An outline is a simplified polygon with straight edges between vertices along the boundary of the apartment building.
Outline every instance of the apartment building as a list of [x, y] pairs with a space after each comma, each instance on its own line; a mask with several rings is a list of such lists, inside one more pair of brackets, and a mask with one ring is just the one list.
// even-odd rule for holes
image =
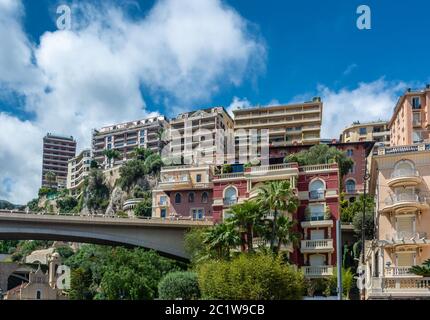
[[[163, 150], [163, 158], [168, 160], [173, 164], [222, 164], [231, 162], [230, 158], [234, 158], [234, 148], [230, 148], [232, 151], [229, 152], [229, 142], [227, 138], [230, 134], [232, 140], [233, 140], [233, 134], [234, 122], [230, 116], [223, 107], [214, 107], [180, 114], [174, 119], [170, 120], [169, 143], [168, 148]], [[230, 145], [233, 146], [233, 141], [230, 141]]]
[[246, 155], [251, 154], [257, 158], [266, 157], [264, 147], [267, 151], [270, 147], [285, 146], [310, 145], [318, 144], [320, 139], [323, 105], [320, 98], [314, 98], [313, 101], [307, 102], [300, 104], [282, 105], [265, 107], [259, 107], [238, 109], [234, 111], [235, 141], [236, 147], [237, 161], [241, 163], [247, 162], [243, 159], [239, 159], [241, 155]]
[[[42, 175], [42, 186], [61, 188], [66, 187], [67, 174], [68, 170], [68, 161], [76, 155], [76, 142], [72, 136], [64, 136], [48, 133], [43, 139], [43, 152]], [[47, 173], [49, 172], [54, 173], [56, 181], [51, 181], [47, 180]]]
[[73, 158], [68, 161], [67, 187], [71, 195], [78, 197], [82, 192], [83, 187], [85, 179], [88, 175], [90, 170], [92, 158], [90, 149], [85, 149], [77, 156]]
[[406, 93], [402, 96], [400, 98], [394, 109], [394, 113], [389, 123], [389, 128], [391, 135], [391, 146], [409, 145], [417, 143], [426, 143], [430, 142], [430, 84], [423, 90], [416, 90], [408, 89]]
[[354, 123], [350, 126], [344, 129], [341, 135], [340, 140], [341, 143], [349, 143], [369, 141], [374, 141], [376, 144], [381, 145], [389, 146], [390, 142], [390, 132], [387, 121], [378, 121], [374, 122], [361, 123], [359, 122]]
[[374, 241], [367, 242], [365, 251], [366, 265], [366, 299], [407, 299], [430, 298], [430, 279], [415, 275], [411, 271], [411, 266], [420, 265], [430, 258], [430, 192], [430, 144], [413, 144], [415, 145], [379, 148], [375, 149], [372, 160], [371, 193], [375, 195], [376, 205], [376, 235]]
[[[236, 203], [240, 203], [258, 196], [258, 188], [266, 182], [280, 180], [289, 180], [300, 201], [300, 205], [298, 211], [294, 213], [281, 212], [292, 219], [298, 222], [298, 230], [302, 235], [302, 240], [298, 249], [291, 246], [284, 248], [289, 254], [291, 260], [296, 264], [301, 267], [306, 277], [313, 279], [328, 277], [333, 274], [336, 263], [336, 221], [339, 217], [339, 172], [337, 164], [332, 164], [300, 167], [296, 163], [280, 164], [247, 168], [242, 172], [214, 175], [213, 180], [213, 221], [221, 221], [229, 217], [229, 208]], [[261, 244], [261, 238], [255, 240]], [[270, 214], [266, 218], [271, 219]]]
[[[106, 168], [121, 164], [130, 159], [133, 151], [136, 147], [140, 147], [150, 149], [155, 152], [161, 153], [163, 145], [162, 133], [168, 129], [168, 123], [164, 116], [159, 116], [140, 120], [108, 126], [98, 129], [93, 130], [92, 145], [92, 151], [94, 159], [100, 166]], [[109, 160], [104, 153], [107, 150], [118, 150], [121, 154], [121, 158]]]
[[152, 192], [153, 200], [153, 211], [152, 215], [154, 218], [171, 219], [212, 220], [213, 213], [212, 206], [212, 201], [213, 187], [211, 169], [210, 165], [187, 165], [189, 166], [169, 167], [162, 168], [158, 185]]

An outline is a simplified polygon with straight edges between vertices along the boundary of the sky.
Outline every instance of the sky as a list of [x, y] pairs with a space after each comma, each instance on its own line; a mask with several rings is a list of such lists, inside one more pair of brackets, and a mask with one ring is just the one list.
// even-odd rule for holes
[[[90, 146], [91, 129], [119, 122], [134, 120], [161, 113], [171, 118], [181, 112], [213, 106], [224, 106], [230, 111], [238, 107], [307, 101], [316, 96], [322, 97], [324, 105], [322, 138], [338, 138], [342, 129], [354, 121], [369, 121], [389, 118], [399, 96], [408, 88], [421, 88], [430, 82], [430, 44], [428, 40], [430, 2], [426, 0], [409, 0], [406, 7], [403, 1], [377, 0], [303, 0], [299, 1], [259, 0], [141, 0], [137, 1], [93, 0], [72, 1], [52, 0], [0, 0], [0, 198], [21, 204], [35, 198], [41, 181], [42, 137], [48, 132], [75, 136], [79, 150]], [[71, 30], [57, 29], [57, 7], [65, 4], [71, 8]], [[371, 30], [357, 29], [357, 8], [363, 3], [371, 9]]]

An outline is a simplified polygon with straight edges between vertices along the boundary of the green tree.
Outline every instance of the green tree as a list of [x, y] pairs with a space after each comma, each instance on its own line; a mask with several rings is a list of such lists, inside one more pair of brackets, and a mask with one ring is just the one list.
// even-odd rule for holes
[[254, 254], [240, 254], [239, 256], [230, 261], [220, 260], [212, 260], [199, 265], [197, 269], [199, 284], [203, 299], [226, 300], [298, 300], [302, 299], [304, 291], [304, 278], [301, 272], [286, 264], [278, 257], [274, 258], [272, 255]]
[[90, 300], [93, 298], [94, 294], [91, 289], [92, 280], [91, 273], [82, 268], [78, 268], [71, 271], [71, 279], [70, 284], [71, 288], [69, 291], [69, 298], [72, 300]]
[[354, 164], [353, 160], [347, 157], [346, 153], [339, 150], [334, 147], [330, 147], [324, 144], [320, 144], [312, 147], [308, 150], [306, 150], [293, 154], [287, 156], [284, 161], [287, 163], [297, 162], [301, 166], [322, 164], [337, 163], [339, 167], [340, 173], [343, 178], [346, 174], [350, 171]]
[[68, 258], [72, 256], [74, 253], [74, 252], [71, 247], [67, 246], [62, 246], [57, 248], [56, 247], [56, 252], [58, 252], [63, 260]]
[[87, 203], [88, 209], [92, 212], [104, 211], [108, 205], [109, 201], [110, 192], [105, 180], [105, 177], [102, 171], [98, 169], [91, 169], [88, 177], [86, 191]]
[[207, 234], [209, 228], [193, 228], [188, 230], [184, 238], [184, 247], [186, 252], [190, 258], [190, 260], [193, 265], [200, 262], [204, 259], [209, 257], [210, 255], [208, 246], [204, 243], [206, 234]]
[[430, 277], [430, 259], [424, 262], [422, 266], [413, 266], [411, 270], [411, 273], [421, 276], [426, 277]]
[[152, 199], [148, 197], [141, 201], [143, 202], [138, 203], [136, 207], [134, 208], [134, 212], [135, 216], [140, 217], [144, 217], [148, 218], [152, 216]]
[[217, 224], [205, 232], [204, 237], [203, 243], [208, 246], [210, 254], [215, 254], [215, 257], [222, 259], [223, 258], [230, 258], [230, 248], [235, 247], [240, 244], [240, 238], [236, 229], [232, 224]]
[[9, 254], [13, 251], [15, 251], [19, 241], [15, 240], [4, 240], [0, 241], [0, 254]]
[[259, 188], [259, 194], [257, 200], [258, 203], [266, 210], [273, 213], [272, 233], [270, 246], [273, 251], [274, 249], [274, 244], [277, 231], [277, 227], [276, 225], [278, 217], [278, 212], [295, 212], [298, 207], [298, 199], [295, 195], [291, 187], [290, 182], [286, 180], [280, 181], [272, 181]]
[[362, 223], [363, 211], [366, 207], [365, 221], [364, 219], [365, 238], [368, 240], [373, 239], [374, 233], [374, 213], [375, 205], [374, 200], [372, 196], [367, 196], [361, 195], [359, 199], [350, 205], [346, 210], [352, 212], [347, 215], [353, 215], [352, 223], [353, 223], [355, 233], [359, 236], [361, 236], [362, 230]]
[[159, 298], [163, 300], [175, 300], [179, 299], [184, 300], [196, 300], [200, 298], [200, 291], [199, 287], [197, 274], [193, 272], [174, 272], [166, 275], [160, 282], [158, 286]]
[[104, 150], [103, 155], [105, 155], [107, 158], [109, 162], [109, 166], [112, 167], [113, 163], [112, 160], [115, 160], [120, 158], [121, 157], [121, 153], [117, 150], [111, 149], [109, 150]]
[[120, 169], [120, 178], [118, 179], [118, 183], [122, 190], [129, 191], [134, 186], [141, 180], [145, 177], [147, 170], [144, 161], [138, 160], [130, 160], [124, 165]]
[[61, 198], [57, 200], [57, 207], [59, 208], [59, 212], [62, 213], [72, 213], [78, 205], [78, 200], [75, 198], [71, 196], [66, 196], [68, 197]]
[[[342, 268], [342, 279], [343, 297], [348, 300], [349, 300], [351, 291], [354, 287], [355, 279], [354, 280], [354, 275], [351, 269]], [[332, 295], [336, 295], [337, 293], [337, 274], [332, 275], [327, 283], [327, 288], [325, 292], [326, 296]]]
[[300, 234], [294, 231], [295, 223], [295, 222], [291, 220], [287, 217], [285, 216], [280, 216], [277, 221], [276, 238], [277, 236], [278, 242], [278, 243], [275, 250], [278, 255], [282, 246], [282, 245], [286, 245], [291, 244], [296, 245], [300, 239]]
[[260, 223], [263, 215], [263, 212], [260, 205], [254, 201], [245, 201], [245, 202], [238, 204], [232, 206], [229, 210], [229, 212], [232, 216], [228, 219], [228, 223], [230, 223], [239, 228], [239, 232], [241, 236], [241, 247], [243, 248], [247, 247], [249, 253], [253, 251], [253, 244], [254, 228], [256, 224]]

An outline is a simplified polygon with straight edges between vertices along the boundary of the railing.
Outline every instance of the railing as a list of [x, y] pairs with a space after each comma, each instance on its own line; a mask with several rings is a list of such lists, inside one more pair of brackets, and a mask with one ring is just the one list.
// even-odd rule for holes
[[237, 204], [238, 200], [236, 198], [234, 199], [224, 199], [223, 202], [225, 206], [229, 206]]
[[293, 163], [289, 163], [287, 164], [268, 165], [256, 167], [252, 167], [251, 169], [251, 173], [260, 172], [274, 171], [288, 169], [292, 169], [297, 167], [297, 164]]
[[300, 168], [300, 171], [305, 172], [314, 172], [330, 170], [337, 169], [337, 164], [333, 163], [335, 164], [322, 164], [318, 165], [304, 166]]
[[331, 266], [306, 266], [301, 268], [305, 276], [318, 276], [316, 277], [323, 276], [329, 276], [333, 275], [333, 267]]
[[404, 202], [423, 203], [427, 203], [427, 198], [415, 193], [403, 193], [399, 194], [393, 195], [385, 199], [385, 205], [389, 206]]
[[427, 239], [427, 233], [425, 232], [415, 232], [403, 231], [399, 231], [401, 232], [396, 232], [391, 234], [387, 234], [386, 236], [386, 240], [390, 241], [392, 240], [396, 241], [400, 241], [407, 240], [414, 241], [422, 239]]
[[393, 277], [402, 276], [409, 276], [413, 275], [411, 272], [411, 266], [405, 266], [401, 267], [386, 267], [385, 270], [385, 276]]
[[403, 291], [411, 290], [416, 291], [414, 290], [428, 292], [430, 295], [430, 278], [425, 278], [415, 279], [411, 278], [405, 279], [397, 278], [399, 279], [384, 279], [383, 284], [383, 290], [386, 291], [405, 290]]
[[123, 209], [125, 210], [132, 209], [138, 204], [141, 202], [145, 201], [145, 199], [141, 198], [133, 198], [135, 199], [130, 199], [124, 202]]
[[244, 177], [244, 173], [242, 172], [240, 173], [232, 173], [216, 175], [215, 178], [220, 179], [231, 179]]
[[391, 179], [397, 178], [408, 177], [419, 177], [420, 175], [418, 171], [417, 170], [407, 169], [396, 169], [391, 175]]
[[[316, 212], [309, 215], [308, 214], [305, 218], [305, 222], [321, 221], [325, 221], [325, 212]], [[331, 219], [326, 219], [329, 220]]]
[[325, 199], [325, 190], [314, 190], [309, 192], [309, 199], [312, 200], [321, 200]]
[[430, 144], [416, 144], [414, 145], [406, 146], [402, 146], [383, 148], [379, 148], [374, 151], [373, 155], [382, 155], [397, 154], [414, 152], [421, 151], [430, 150]]
[[310, 250], [318, 250], [333, 249], [333, 240], [329, 239], [325, 239], [327, 240], [303, 240], [301, 243], [301, 249]]

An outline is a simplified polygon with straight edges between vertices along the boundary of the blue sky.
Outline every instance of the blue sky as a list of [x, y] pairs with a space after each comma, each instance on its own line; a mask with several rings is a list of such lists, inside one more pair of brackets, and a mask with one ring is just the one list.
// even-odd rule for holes
[[[258, 0], [166, 0], [116, 1], [0, 0], [0, 89], [0, 125], [4, 128], [0, 134], [0, 198], [21, 202], [29, 200], [40, 185], [41, 136], [52, 131], [77, 136], [79, 149], [89, 146], [91, 128], [159, 113], [172, 117], [182, 111], [221, 104], [230, 110], [238, 106], [303, 101], [317, 95], [322, 96], [324, 104], [324, 138], [338, 137], [341, 129], [353, 121], [388, 119], [397, 98], [407, 87], [420, 87], [430, 82], [430, 69], [428, 32], [430, 25], [427, 15], [430, 5], [427, 0], [410, 0], [406, 7], [402, 1], [376, 0], [304, 0], [300, 1]], [[67, 32], [56, 30], [56, 12], [58, 4], [71, 4], [73, 29]], [[372, 9], [372, 30], [357, 30], [357, 6], [367, 4]], [[13, 160], [22, 157], [21, 147], [26, 147], [27, 164], [20, 167]], [[17, 135], [14, 146], [9, 138], [12, 134]]]

